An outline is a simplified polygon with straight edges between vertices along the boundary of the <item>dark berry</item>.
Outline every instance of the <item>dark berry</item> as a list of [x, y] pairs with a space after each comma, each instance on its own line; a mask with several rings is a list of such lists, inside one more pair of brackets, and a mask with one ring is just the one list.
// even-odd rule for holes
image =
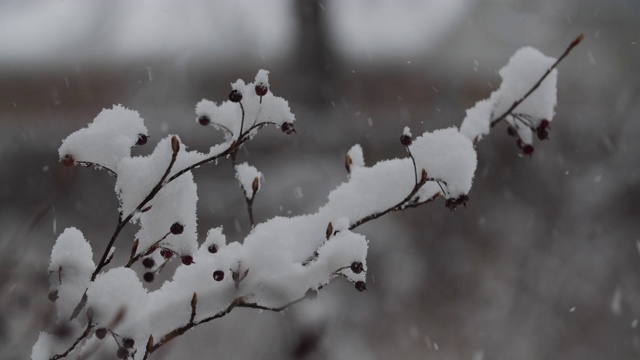
[[154, 281], [155, 276], [153, 272], [145, 272], [143, 276], [143, 278], [146, 282], [150, 282], [149, 283]]
[[213, 279], [216, 281], [222, 281], [224, 278], [224, 272], [220, 270], [216, 270], [218, 271], [214, 271], [213, 275]]
[[355, 284], [355, 288], [359, 291], [361, 292], [367, 290], [366, 283], [363, 281], [357, 281]]
[[542, 119], [539, 125], [539, 128], [542, 129], [546, 129], [548, 128], [550, 124], [549, 120], [545, 119]]
[[95, 334], [98, 339], [102, 339], [106, 336], [107, 332], [108, 331], [104, 328], [98, 328], [95, 332]]
[[243, 97], [241, 93], [237, 90], [235, 90], [235, 89], [231, 91], [229, 95], [229, 100], [232, 102], [236, 103], [241, 101]]
[[155, 264], [155, 263], [154, 259], [150, 257], [147, 257], [143, 259], [142, 263], [145, 268], [152, 268]]
[[181, 234], [184, 230], [184, 226], [182, 224], [175, 222], [177, 223], [172, 224], [170, 228], [170, 232], [175, 235], [177, 235]]
[[412, 140], [410, 136], [405, 134], [400, 137], [400, 141], [403, 146], [408, 146], [412, 144]]
[[145, 145], [147, 143], [148, 137], [147, 135], [142, 134], [138, 134], [136, 145]]
[[63, 157], [64, 158], [60, 160], [64, 167], [70, 167], [74, 165], [75, 164], [75, 160], [73, 156], [71, 155], [66, 155]]
[[134, 344], [135, 346], [135, 341], [131, 338], [125, 338], [123, 341], [123, 346], [128, 349], [133, 348]]
[[517, 132], [516, 129], [510, 126], [507, 129], [507, 134], [512, 137], [516, 137], [517, 136]]
[[256, 86], [255, 84], [255, 89], [256, 95], [261, 96], [261, 97], [266, 95], [268, 91], [268, 87], [262, 84], [257, 84]]
[[218, 249], [217, 245], [216, 244], [212, 244], [208, 247], [208, 251], [211, 253], [217, 253]]
[[522, 149], [523, 154], [531, 156], [532, 155], [534, 151], [534, 147], [532, 145], [528, 144], [526, 144]]
[[211, 121], [209, 117], [205, 115], [198, 117], [198, 123], [203, 126], [205, 126], [209, 125]]
[[281, 125], [281, 131], [286, 134], [288, 135], [296, 132], [292, 123], [286, 122]]
[[456, 199], [451, 198], [447, 198], [449, 199], [446, 199], [445, 206], [451, 210], [455, 210], [456, 209], [458, 204], [457, 203]]
[[66, 323], [58, 324], [54, 327], [54, 328], [52, 332], [55, 337], [62, 339], [71, 336], [72, 332], [72, 328], [69, 323], [64, 322]]
[[162, 257], [168, 260], [169, 259], [173, 256], [173, 252], [171, 250], [167, 249], [161, 249], [160, 254]]
[[544, 140], [548, 139], [549, 133], [547, 129], [546, 128], [539, 127], [536, 131], [538, 139], [540, 140]]
[[467, 203], [469, 199], [468, 195], [460, 195], [456, 201], [457, 205], [463, 205], [466, 209], [466, 203]]
[[360, 274], [363, 270], [363, 264], [360, 262], [353, 262], [350, 267], [352, 271], [356, 274]]
[[305, 297], [309, 300], [314, 300], [316, 299], [318, 295], [318, 291], [312, 290], [310, 289], [306, 292]]
[[129, 355], [129, 353], [127, 349], [123, 347], [120, 347], [117, 351], [117, 358], [120, 359], [127, 359]]
[[58, 291], [56, 290], [54, 290], [50, 292], [49, 291], [48, 298], [51, 302], [55, 302], [57, 300], [58, 296]]
[[187, 265], [191, 265], [193, 263], [193, 259], [192, 256], [188, 255], [185, 255], [184, 257], [183, 255], [181, 259], [183, 264], [189, 266]]

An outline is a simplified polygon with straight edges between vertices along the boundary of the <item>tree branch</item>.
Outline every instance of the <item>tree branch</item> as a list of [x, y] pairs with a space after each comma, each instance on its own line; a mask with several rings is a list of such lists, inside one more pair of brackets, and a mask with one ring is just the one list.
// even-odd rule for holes
[[584, 34], [582, 33], [575, 38], [565, 50], [561, 56], [551, 65], [541, 77], [529, 90], [523, 97], [517, 100], [513, 103], [509, 109], [499, 116], [491, 121], [490, 126], [493, 127], [503, 120], [514, 111], [517, 106], [518, 106], [530, 96], [541, 84], [546, 78], [573, 49], [576, 46], [584, 39]]
[[58, 354], [55, 355], [50, 358], [50, 360], [55, 360], [63, 358], [69, 355], [81, 341], [87, 337], [90, 333], [94, 325], [91, 321], [89, 321], [85, 330], [64, 353]]

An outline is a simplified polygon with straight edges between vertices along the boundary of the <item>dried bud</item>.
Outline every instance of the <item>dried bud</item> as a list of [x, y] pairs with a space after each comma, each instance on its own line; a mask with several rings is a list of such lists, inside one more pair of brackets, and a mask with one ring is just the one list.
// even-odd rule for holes
[[457, 204], [456, 200], [452, 198], [448, 198], [447, 200], [446, 198], [445, 205], [446, 207], [451, 210], [455, 210], [456, 209], [458, 204]]
[[139, 239], [136, 238], [133, 243], [131, 251], [131, 256], [129, 257], [133, 258], [137, 253], [137, 251], [139, 244]]
[[259, 188], [259, 178], [257, 177], [255, 177], [252, 183], [252, 187], [253, 195], [254, 195], [258, 192]]
[[198, 300], [197, 298], [197, 294], [194, 292], [190, 303], [192, 311], [194, 311], [197, 305]]
[[347, 154], [345, 158], [345, 167], [348, 173], [351, 173], [351, 166], [353, 162], [351, 156]]
[[570, 45], [570, 48], [572, 48], [578, 45], [584, 38], [584, 34], [582, 33], [580, 33], [572, 42]]
[[150, 283], [154, 281], [155, 277], [155, 276], [154, 272], [145, 272], [143, 276], [144, 281]]
[[133, 348], [134, 344], [135, 346], [135, 341], [131, 338], [126, 338], [124, 339], [123, 340], [123, 346], [128, 349]]
[[123, 347], [118, 348], [118, 349], [116, 354], [118, 359], [126, 359], [129, 357], [129, 353], [127, 349]]
[[289, 135], [296, 132], [292, 123], [286, 122], [284, 122], [281, 126], [281, 131], [286, 134]]
[[63, 166], [68, 167], [75, 165], [75, 159], [72, 155], [68, 155], [68, 154], [64, 156], [60, 161], [61, 162]]
[[361, 292], [367, 290], [366, 283], [363, 281], [357, 281], [355, 284], [355, 288], [359, 291]]
[[126, 314], [126, 307], [121, 307], [113, 318], [108, 328], [112, 329], [119, 325], [120, 323], [124, 318]]
[[150, 352], [152, 347], [153, 347], [154, 339], [152, 335], [150, 335], [147, 342], [146, 347], [146, 351], [149, 352]]
[[145, 254], [145, 256], [151, 255], [153, 253], [158, 249], [158, 244], [153, 244], [147, 251]]
[[261, 97], [266, 95], [268, 92], [268, 87], [263, 84], [257, 84], [255, 85], [255, 89], [256, 95], [257, 95]]
[[183, 264], [189, 266], [187, 265], [191, 265], [193, 263], [193, 259], [192, 256], [188, 255], [185, 255], [184, 257], [183, 255], [181, 259]]
[[148, 137], [147, 135], [143, 134], [138, 134], [136, 145], [140, 145], [138, 146], [144, 145], [147, 143]]
[[421, 172], [420, 183], [422, 184], [426, 183], [427, 179], [428, 179], [428, 175], [426, 170], [424, 169], [423, 168]]
[[154, 259], [150, 257], [147, 257], [143, 259], [142, 263], [145, 268], [152, 268], [155, 264], [155, 263]]
[[241, 93], [237, 90], [235, 89], [231, 91], [229, 95], [229, 100], [232, 102], [237, 103], [241, 101], [243, 97]]
[[310, 289], [305, 293], [305, 298], [309, 300], [314, 300], [316, 299], [318, 295], [318, 291], [317, 291]]
[[363, 264], [360, 262], [353, 262], [350, 267], [352, 271], [356, 274], [360, 274], [363, 270]]
[[173, 224], [172, 224], [170, 228], [170, 232], [175, 235], [177, 235], [182, 234], [184, 230], [184, 226], [181, 224], [177, 222]]
[[333, 227], [332, 222], [329, 222], [326, 231], [326, 238], [327, 240], [332, 236], [333, 232]]
[[173, 137], [172, 135], [171, 142], [172, 150], [174, 154], [178, 153], [180, 148], [180, 143], [177, 137], [174, 135]]
[[223, 280], [224, 278], [224, 272], [220, 270], [218, 270], [213, 272], [213, 279], [218, 282]]
[[87, 318], [89, 323], [91, 323], [93, 320], [94, 315], [94, 311], [92, 307], [88, 307], [86, 313]]
[[107, 332], [108, 331], [104, 328], [97, 328], [95, 332], [96, 337], [101, 340], [102, 339], [106, 336]]
[[212, 244], [208, 246], [208, 251], [213, 254], [217, 253], [218, 249], [217, 245], [216, 244]]
[[205, 126], [209, 125], [211, 121], [209, 117], [205, 115], [198, 117], [198, 123], [203, 126]]
[[402, 145], [407, 146], [411, 145], [412, 144], [412, 140], [410, 136], [405, 134], [404, 134], [400, 137], [400, 141]]

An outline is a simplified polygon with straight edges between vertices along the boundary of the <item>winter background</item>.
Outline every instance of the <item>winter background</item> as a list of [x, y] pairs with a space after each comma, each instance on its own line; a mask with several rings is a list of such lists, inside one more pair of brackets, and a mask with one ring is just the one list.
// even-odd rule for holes
[[[295, 136], [285, 136], [273, 129], [264, 131], [239, 154], [261, 170], [266, 179], [253, 207], [258, 222], [277, 215], [312, 213], [325, 203], [328, 192], [345, 180], [344, 155], [354, 143], [361, 143], [367, 163], [405, 155], [398, 139], [406, 125], [416, 134], [461, 123], [465, 110], [497, 89], [500, 69], [517, 49], [528, 44], [555, 58], [580, 31], [587, 37], [559, 67], [557, 112], [549, 140], [537, 146], [533, 158], [523, 158], [502, 125], [478, 145], [478, 170], [467, 208], [451, 212], [439, 202], [381, 218], [358, 229], [370, 239], [367, 292], [359, 293], [340, 278], [321, 291], [317, 300], [296, 305], [283, 315], [239, 308], [224, 318], [196, 328], [167, 346], [151, 358], [292, 359], [571, 359], [634, 358], [640, 356], [640, 227], [636, 221], [640, 212], [640, 123], [636, 120], [640, 104], [639, 2], [633, 1], [526, 0], [320, 1], [253, 0], [233, 2], [106, 1], [0, 2], [0, 223], [4, 235], [0, 239], [0, 358], [25, 359], [40, 331], [46, 328], [55, 311], [47, 298], [49, 253], [58, 234], [67, 226], [78, 226], [99, 253], [118, 220], [113, 177], [91, 169], [61, 167], [56, 150], [67, 135], [91, 121], [104, 108], [120, 103], [141, 113], [153, 142], [175, 132], [193, 149], [207, 149], [220, 136], [196, 125], [192, 109], [200, 99], [224, 100], [237, 77], [251, 80], [259, 68], [269, 69], [272, 91], [288, 100], [297, 119]], [[244, 199], [231, 170], [223, 166], [198, 169], [194, 174], [199, 187], [199, 235], [214, 226], [223, 225], [229, 241], [240, 240], [248, 228]], [[134, 226], [118, 242], [123, 263]]]

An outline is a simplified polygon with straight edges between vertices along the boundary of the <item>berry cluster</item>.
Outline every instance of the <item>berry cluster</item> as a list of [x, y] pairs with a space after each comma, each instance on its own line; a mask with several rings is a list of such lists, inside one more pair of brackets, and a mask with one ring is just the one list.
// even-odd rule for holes
[[[521, 123], [535, 133], [538, 139], [542, 141], [549, 139], [550, 123], [548, 119], [544, 119], [540, 120], [539, 125], [535, 127], [532, 124], [533, 120], [530, 116], [523, 114], [513, 114], [512, 117]], [[523, 141], [518, 132], [517, 128], [513, 126], [508, 126], [507, 131], [509, 136], [517, 138], [516, 145], [521, 150], [523, 155], [533, 156], [534, 149], [533, 145]]]

